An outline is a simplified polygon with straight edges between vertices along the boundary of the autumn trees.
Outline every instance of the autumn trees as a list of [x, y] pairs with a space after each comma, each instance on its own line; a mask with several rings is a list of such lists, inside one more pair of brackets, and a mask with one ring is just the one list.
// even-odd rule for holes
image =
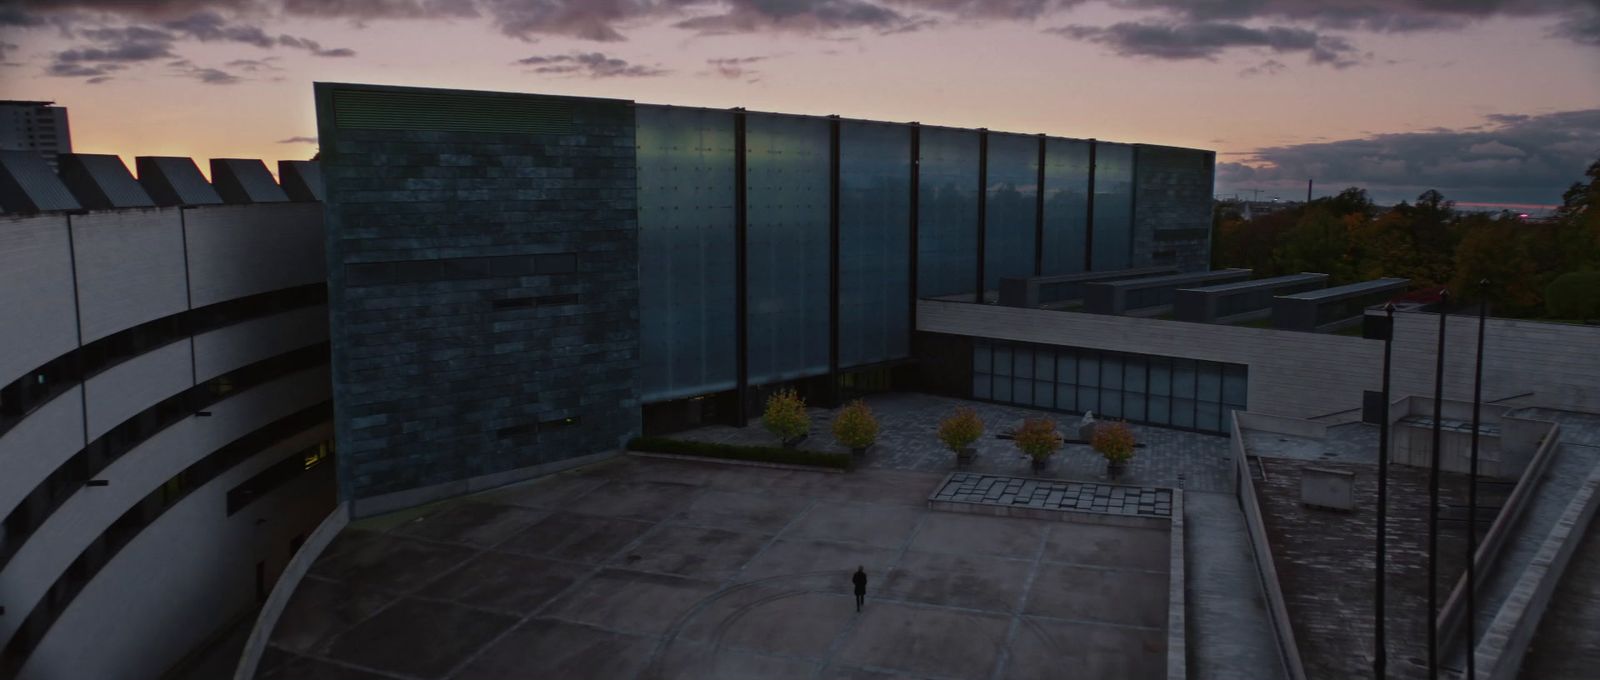
[[[1512, 214], [1462, 213], [1441, 193], [1430, 190], [1419, 195], [1415, 203], [1402, 203], [1384, 210], [1376, 210], [1363, 189], [1351, 188], [1305, 205], [1248, 220], [1221, 206], [1214, 218], [1213, 266], [1253, 268], [1260, 277], [1311, 271], [1327, 273], [1334, 285], [1383, 277], [1407, 277], [1416, 287], [1449, 286], [1461, 302], [1475, 302], [1479, 295], [1476, 282], [1487, 278], [1495, 284], [1486, 292], [1497, 316], [1568, 318], [1589, 308], [1565, 301], [1600, 294], [1594, 286], [1600, 274], [1567, 277], [1552, 291], [1551, 286], [1566, 273], [1600, 272], [1600, 160], [1587, 169], [1584, 180], [1567, 190], [1553, 220], [1528, 221]], [[1552, 306], [1545, 305], [1552, 292], [1560, 299]]]

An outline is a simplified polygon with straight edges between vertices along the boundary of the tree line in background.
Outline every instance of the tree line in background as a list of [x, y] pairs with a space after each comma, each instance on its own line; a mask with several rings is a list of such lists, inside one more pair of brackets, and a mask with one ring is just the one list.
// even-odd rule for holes
[[[1404, 202], [1383, 210], [1374, 206], [1363, 189], [1351, 187], [1334, 196], [1246, 220], [1235, 205], [1219, 204], [1214, 214], [1212, 266], [1252, 268], [1258, 278], [1311, 271], [1329, 274], [1332, 286], [1384, 277], [1410, 278], [1413, 290], [1446, 286], [1460, 303], [1474, 303], [1486, 296], [1495, 316], [1573, 320], [1600, 319], [1600, 160], [1588, 167], [1584, 181], [1573, 184], [1564, 194], [1562, 204], [1552, 219], [1530, 220], [1506, 211], [1497, 214], [1460, 212], [1439, 191], [1427, 190], [1413, 203]], [[1486, 279], [1492, 283], [1482, 296], [1476, 282]]]

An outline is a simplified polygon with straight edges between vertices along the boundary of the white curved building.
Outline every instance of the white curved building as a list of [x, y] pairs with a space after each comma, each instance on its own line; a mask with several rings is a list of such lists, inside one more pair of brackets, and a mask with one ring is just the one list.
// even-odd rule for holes
[[[102, 157], [64, 157], [60, 179], [25, 158], [7, 156], [0, 199], [9, 210], [0, 220], [0, 608], [0, 676], [48, 680], [75, 678], [156, 678], [241, 616], [250, 616], [304, 536], [333, 508], [335, 495], [321, 204], [303, 190], [292, 199], [258, 204], [261, 178], [273, 182], [260, 161], [213, 162], [213, 180], [245, 185], [246, 191], [212, 191], [189, 159], [140, 159], [140, 182]], [[307, 167], [288, 169], [297, 179]]]

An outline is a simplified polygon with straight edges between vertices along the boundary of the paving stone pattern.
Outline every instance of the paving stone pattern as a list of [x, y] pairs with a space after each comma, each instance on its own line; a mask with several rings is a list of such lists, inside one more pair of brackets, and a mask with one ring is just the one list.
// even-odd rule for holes
[[[1286, 459], [1265, 460], [1266, 476], [1256, 486], [1272, 554], [1305, 670], [1309, 678], [1370, 678], [1373, 646], [1373, 580], [1376, 533], [1376, 469], [1372, 465]], [[1391, 467], [1389, 477], [1387, 626], [1389, 678], [1426, 678], [1428, 559], [1428, 470], [1397, 465]], [[1345, 512], [1308, 507], [1301, 502], [1301, 470], [1310, 467], [1353, 472], [1355, 511]], [[1465, 569], [1465, 522], [1439, 522], [1439, 606]], [[1445, 472], [1441, 476], [1441, 508], [1464, 508], [1467, 496], [1467, 475]]]
[[1164, 489], [1028, 478], [975, 473], [952, 473], [930, 497], [931, 501], [947, 501], [1055, 511], [1082, 512], [1167, 518], [1171, 516], [1172, 491]]

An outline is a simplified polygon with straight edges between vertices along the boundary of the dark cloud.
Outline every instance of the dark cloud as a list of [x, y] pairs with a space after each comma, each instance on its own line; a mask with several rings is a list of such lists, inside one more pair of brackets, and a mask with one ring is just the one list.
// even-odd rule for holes
[[1276, 75], [1285, 71], [1289, 67], [1281, 62], [1274, 59], [1269, 59], [1257, 65], [1249, 67], [1240, 71], [1240, 75], [1245, 77], [1260, 76], [1267, 76]]
[[807, 33], [821, 33], [860, 28], [888, 31], [904, 26], [912, 20], [899, 12], [864, 0], [728, 0], [726, 13], [695, 17], [677, 22], [675, 26], [705, 34], [747, 33], [769, 31], [793, 31]]
[[1456, 28], [1470, 22], [1497, 16], [1569, 16], [1594, 10], [1595, 0], [1117, 0], [1116, 4], [1131, 8], [1157, 10], [1191, 21], [1263, 19], [1310, 22], [1322, 28], [1396, 32]]
[[1050, 13], [1081, 4], [1086, 0], [887, 0], [886, 4], [917, 10], [932, 11], [964, 19], [984, 18], [991, 19], [1033, 20]]
[[709, 74], [729, 79], [747, 79], [759, 74], [751, 65], [767, 60], [768, 56], [750, 56], [748, 57], [716, 58], [707, 59], [707, 64], [710, 68]]
[[[596, 41], [624, 41], [626, 28], [661, 21], [702, 33], [736, 33], [774, 31], [817, 33], [863, 30], [885, 33], [905, 32], [952, 21], [1038, 21], [1088, 0], [6, 0], [9, 6], [0, 9], [0, 25], [41, 25], [46, 14], [88, 13], [121, 17], [124, 21], [189, 22], [197, 15], [222, 14], [232, 22], [214, 26], [216, 40], [232, 40], [262, 45], [277, 38], [247, 23], [285, 16], [356, 20], [484, 17], [507, 35], [530, 40], [543, 36], [564, 36]], [[1600, 4], [1595, 0], [1105, 0], [1119, 7], [1153, 13], [1138, 23], [1174, 26], [1229, 25], [1268, 25], [1327, 30], [1394, 32], [1450, 29], [1499, 15], [1553, 19], [1552, 34], [1583, 43], [1600, 45]]]
[[83, 77], [93, 79], [101, 79], [97, 82], [102, 82], [113, 73], [123, 68], [117, 64], [101, 64], [89, 65], [73, 62], [56, 61], [48, 65], [45, 74], [58, 77]]
[[1489, 115], [1490, 125], [1469, 129], [1374, 135], [1366, 138], [1257, 149], [1246, 163], [1217, 163], [1218, 193], [1243, 193], [1252, 189], [1302, 191], [1309, 177], [1322, 187], [1362, 186], [1381, 202], [1409, 201], [1426, 189], [1436, 189], [1453, 199], [1476, 202], [1558, 204], [1564, 190], [1581, 177], [1586, 167], [1600, 157], [1600, 108], [1539, 115]]
[[1046, 30], [1064, 37], [1106, 45], [1120, 55], [1176, 60], [1193, 59], [1213, 59], [1229, 48], [1264, 48], [1279, 53], [1303, 52], [1309, 55], [1310, 61], [1340, 67], [1352, 65], [1357, 61], [1355, 48], [1343, 38], [1321, 34], [1310, 30], [1277, 26], [1258, 28], [1233, 23], [1211, 22], [1184, 24], [1122, 22], [1105, 27], [1072, 25]]
[[663, 75], [669, 72], [656, 66], [632, 64], [625, 60], [596, 52], [583, 53], [577, 52], [569, 54], [533, 56], [516, 61], [515, 64], [529, 67], [530, 73], [583, 76], [593, 78], [628, 77], [650, 77]]
[[277, 141], [278, 144], [318, 144], [318, 138], [313, 136], [296, 136]]
[[266, 57], [261, 59], [238, 59], [227, 62], [224, 66], [237, 70], [251, 73], [284, 70], [276, 64], [277, 57]]
[[252, 45], [259, 48], [268, 49], [279, 46], [305, 50], [316, 56], [331, 57], [345, 57], [355, 55], [354, 51], [347, 48], [323, 49], [319, 42], [306, 38], [282, 34], [274, 36], [256, 26], [231, 22], [216, 11], [198, 12], [180, 19], [165, 22], [160, 26], [177, 34], [204, 42], [234, 42]]
[[170, 49], [170, 43], [131, 42], [105, 48], [93, 47], [72, 49], [56, 53], [54, 58], [57, 63], [74, 63], [78, 64], [91, 62], [110, 63], [123, 63], [148, 61], [175, 56]]
[[1583, 12], [1576, 12], [1568, 16], [1551, 31], [1553, 36], [1592, 46], [1600, 46], [1600, 2]]

